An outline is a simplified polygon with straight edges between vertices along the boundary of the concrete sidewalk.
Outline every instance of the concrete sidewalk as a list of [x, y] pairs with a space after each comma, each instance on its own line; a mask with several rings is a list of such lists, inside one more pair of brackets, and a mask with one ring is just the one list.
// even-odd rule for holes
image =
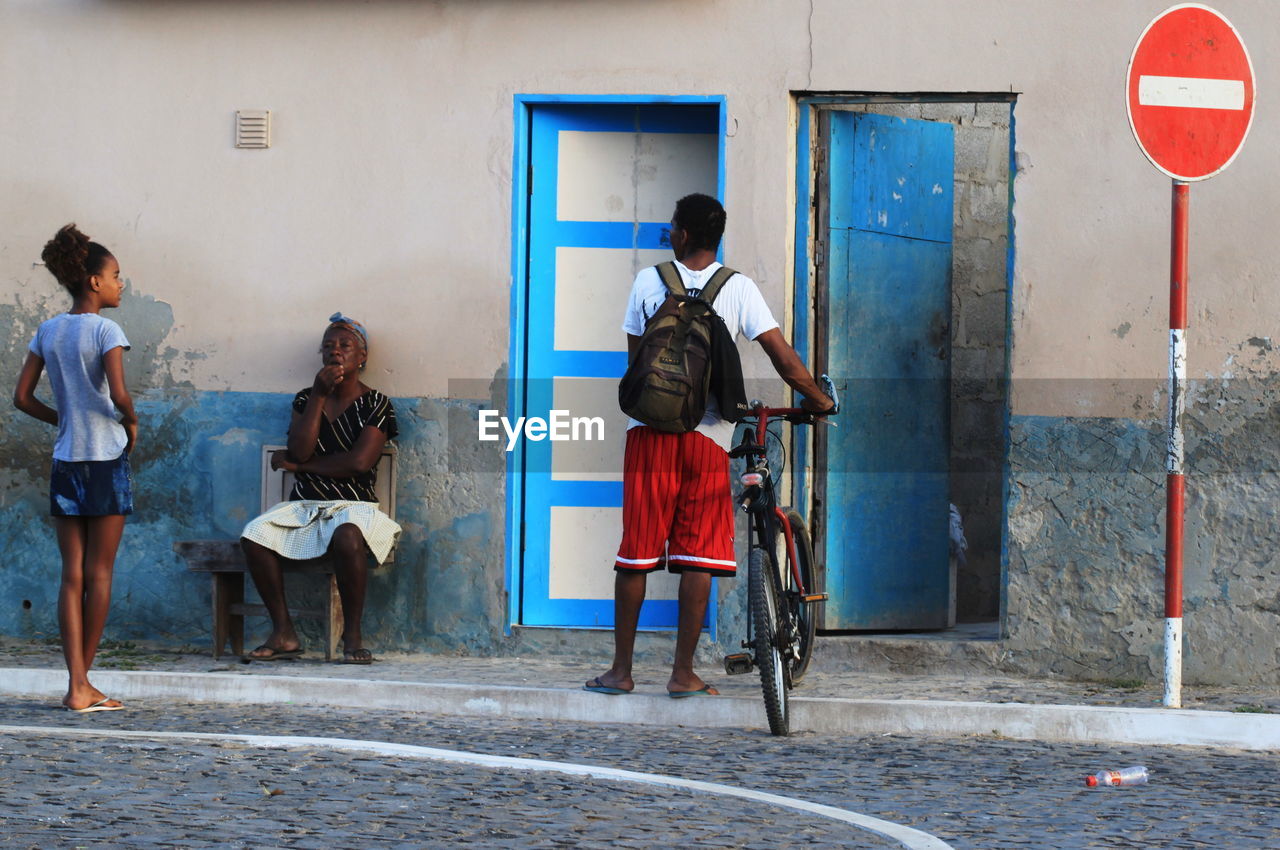
[[[416, 711], [456, 715], [597, 722], [644, 723], [670, 726], [766, 728], [757, 675], [731, 676], [706, 668], [703, 676], [721, 691], [722, 697], [672, 700], [664, 695], [668, 669], [655, 663], [637, 666], [635, 694], [613, 697], [581, 691], [581, 684], [607, 667], [607, 660], [568, 656], [480, 658], [384, 654], [371, 666], [328, 664], [318, 659], [247, 664], [235, 659], [140, 649], [129, 645], [104, 648], [92, 676], [102, 690], [127, 701], [157, 698], [239, 703], [286, 703]], [[804, 684], [793, 692], [793, 730], [828, 734], [995, 735], [1016, 739], [1089, 743], [1176, 744], [1280, 751], [1280, 695], [1273, 689], [1184, 687], [1182, 710], [1162, 709], [1159, 685], [1121, 682], [1098, 683], [1016, 678], [974, 670], [961, 675], [862, 673], [819, 653]], [[65, 689], [65, 673], [57, 646], [0, 645], [0, 695], [46, 697], [54, 706]]]

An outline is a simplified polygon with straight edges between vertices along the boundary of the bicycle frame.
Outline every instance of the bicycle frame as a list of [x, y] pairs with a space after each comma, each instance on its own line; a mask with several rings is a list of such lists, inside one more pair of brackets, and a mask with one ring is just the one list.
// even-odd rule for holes
[[755, 516], [750, 528], [751, 534], [763, 543], [767, 552], [776, 553], [776, 540], [769, 539], [776, 527], [764, 520], [765, 511], [771, 511], [784, 533], [790, 569], [794, 581], [802, 596], [809, 593], [799, 572], [797, 551], [791, 527], [777, 502], [772, 474], [767, 465], [767, 429], [770, 418], [801, 418], [806, 422], [812, 420], [812, 414], [801, 408], [773, 408], [758, 406], [753, 408], [753, 414], [757, 420], [754, 430], [755, 439], [749, 454], [764, 461], [748, 468], [748, 474], [757, 473], [763, 475], [760, 484], [754, 486], [760, 488], [758, 493], [750, 494], [743, 501], [743, 508]]
[[[739, 497], [739, 507], [751, 515], [748, 532], [748, 601], [747, 638], [741, 645], [751, 652], [725, 655], [725, 670], [730, 674], [750, 672], [753, 667], [759, 671], [770, 732], [779, 735], [788, 735], [790, 725], [787, 693], [803, 679], [811, 657], [815, 633], [815, 619], [809, 605], [827, 600], [826, 594], [813, 592], [821, 580], [816, 576], [804, 518], [794, 509], [783, 510], [778, 504], [767, 448], [769, 421], [781, 418], [793, 424], [816, 424], [819, 416], [801, 407], [767, 407], [757, 400], [750, 405], [755, 428], [744, 435], [740, 444], [729, 453], [731, 458], [747, 457], [747, 469], [739, 478], [745, 488]], [[834, 403], [830, 413], [839, 413], [839, 400], [829, 376], [823, 375], [820, 382]], [[778, 540], [779, 526], [785, 539]], [[814, 586], [806, 587], [806, 575]], [[777, 563], [784, 558], [788, 565]]]

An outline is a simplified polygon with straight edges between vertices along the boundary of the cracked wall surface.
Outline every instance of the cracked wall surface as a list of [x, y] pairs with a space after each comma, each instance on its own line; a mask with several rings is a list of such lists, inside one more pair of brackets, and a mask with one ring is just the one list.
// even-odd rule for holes
[[[1129, 677], [1159, 681], [1163, 675], [1165, 519], [1165, 425], [1163, 419], [1013, 417], [1009, 530], [1007, 646], [1020, 668], [1089, 679]], [[1196, 382], [1186, 412], [1187, 454], [1184, 572], [1184, 679], [1189, 683], [1280, 682], [1280, 530], [1274, 520], [1280, 497], [1280, 380], [1270, 377]]]
[[[133, 460], [136, 512], [128, 520], [116, 563], [109, 628], [112, 639], [153, 641], [173, 645], [207, 647], [210, 633], [210, 578], [190, 571], [171, 548], [177, 540], [237, 538], [244, 523], [259, 511], [261, 446], [280, 443], [288, 425], [291, 394], [222, 393], [153, 389], [134, 393], [143, 430]], [[371, 571], [365, 615], [366, 643], [375, 648], [477, 653], [493, 651], [501, 643], [505, 601], [502, 526], [502, 477], [449, 471], [442, 435], [451, 409], [475, 410], [475, 402], [394, 398], [399, 424], [397, 518], [404, 530], [394, 562]], [[10, 568], [0, 572], [0, 634], [39, 639], [57, 637], [56, 602], [60, 561], [48, 512], [47, 479], [52, 428], [32, 427], [6, 412], [0, 450], [17, 462], [6, 467], [0, 507], [0, 535], [7, 543]], [[304, 607], [320, 601], [321, 583], [300, 577], [289, 586], [290, 601]], [[316, 621], [299, 621], [305, 640], [315, 647], [322, 641]], [[248, 619], [246, 641], [266, 635], [267, 620]]]
[[[207, 646], [211, 630], [209, 576], [191, 573], [171, 548], [176, 540], [233, 539], [259, 509], [261, 446], [283, 442], [290, 416], [291, 393], [196, 391], [184, 377], [185, 366], [203, 352], [179, 352], [169, 344], [174, 318], [170, 305], [128, 284], [121, 307], [106, 314], [124, 327], [132, 347], [124, 356], [126, 375], [140, 418], [140, 435], [132, 460], [136, 511], [128, 520], [115, 567], [109, 634], [112, 638], [194, 646]], [[504, 638], [505, 576], [502, 528], [504, 480], [501, 474], [467, 471], [450, 453], [449, 424], [474, 431], [475, 410], [491, 400], [394, 398], [401, 434], [397, 441], [398, 519], [404, 530], [394, 563], [371, 572], [364, 629], [370, 646], [474, 652], [492, 651]], [[0, 414], [0, 452], [7, 460], [0, 472], [0, 538], [5, 541], [9, 568], [0, 572], [0, 634], [39, 639], [57, 637], [56, 606], [60, 562], [48, 508], [48, 478], [54, 429], [7, 407]], [[64, 308], [66, 300], [50, 279], [46, 294], [1, 305], [0, 373], [16, 375], [38, 323]], [[319, 601], [320, 583], [300, 579], [290, 590], [291, 600], [305, 605]], [[266, 632], [266, 619], [246, 623], [246, 641]], [[305, 637], [318, 646], [321, 639], [315, 623], [299, 622]], [[481, 443], [453, 440], [477, 453], [493, 451]], [[36, 395], [49, 399], [47, 378], [43, 378]]]

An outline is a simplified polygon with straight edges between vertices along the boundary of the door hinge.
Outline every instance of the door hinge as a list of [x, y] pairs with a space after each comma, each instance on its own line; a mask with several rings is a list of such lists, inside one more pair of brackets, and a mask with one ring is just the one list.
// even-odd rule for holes
[[527, 170], [527, 194], [531, 196], [534, 191], [534, 166], [529, 163]]

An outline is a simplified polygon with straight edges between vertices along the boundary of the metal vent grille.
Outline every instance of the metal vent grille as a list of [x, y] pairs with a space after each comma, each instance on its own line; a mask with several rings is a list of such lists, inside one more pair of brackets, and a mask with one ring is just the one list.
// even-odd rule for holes
[[255, 149], [265, 149], [270, 147], [270, 120], [271, 114], [269, 110], [237, 110], [236, 115], [236, 123], [235, 144], [236, 148]]

